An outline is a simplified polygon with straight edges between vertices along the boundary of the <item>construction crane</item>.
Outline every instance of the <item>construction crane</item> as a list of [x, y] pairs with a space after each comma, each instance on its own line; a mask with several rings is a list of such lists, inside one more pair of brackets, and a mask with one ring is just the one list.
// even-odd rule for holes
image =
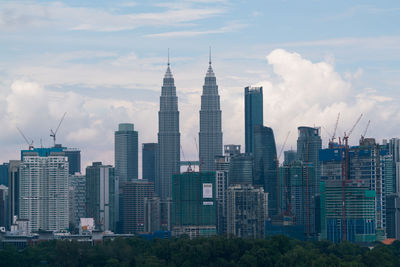
[[363, 133], [361, 136], [361, 140], [363, 141], [365, 137], [367, 132], [370, 125], [370, 120], [369, 120]]
[[19, 132], [24, 139], [28, 145], [29, 150], [33, 150], [34, 146], [33, 147], [34, 141], [32, 140], [29, 142], [26, 136], [25, 136], [20, 128], [16, 127]]
[[339, 112], [337, 117], [333, 132], [333, 134], [331, 138], [331, 142], [333, 143], [336, 138], [336, 133], [339, 120], [340, 116], [340, 112]]
[[65, 112], [62, 117], [55, 131], [54, 132], [51, 128], [50, 131], [50, 137], [54, 138], [53, 139], [54, 146], [55, 148], [56, 142], [56, 135], [65, 117], [66, 113], [67, 112]]
[[343, 136], [344, 144], [345, 156], [344, 163], [342, 160], [342, 218], [343, 226], [342, 224], [343, 236], [343, 240], [347, 240], [346, 225], [346, 216], [345, 195], [345, 189], [346, 183], [349, 179], [349, 162], [350, 164], [349, 155], [349, 151], [348, 140], [353, 131], [360, 121], [363, 115], [364, 114], [361, 114], [356, 121], [353, 126], [348, 132], [348, 134], [344, 133], [344, 138]]
[[278, 163], [279, 161], [279, 160], [281, 157], [283, 151], [286, 145], [288, 138], [290, 134], [290, 131], [288, 131], [288, 132], [285, 139], [280, 151], [278, 155]]

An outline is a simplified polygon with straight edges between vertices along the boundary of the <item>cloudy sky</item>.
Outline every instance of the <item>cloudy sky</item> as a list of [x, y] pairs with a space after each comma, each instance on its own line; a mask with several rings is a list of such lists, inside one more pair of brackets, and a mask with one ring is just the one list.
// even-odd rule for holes
[[113, 133], [120, 122], [132, 122], [139, 132], [139, 143], [157, 142], [159, 96], [162, 79], [166, 68], [167, 48], [171, 50], [171, 64], [179, 99], [181, 140], [184, 160], [196, 159], [196, 139], [198, 141], [200, 97], [208, 62], [208, 47], [212, 46], [212, 58], [221, 97], [224, 139], [224, 144], [244, 144], [243, 87], [250, 85], [264, 85], [264, 124], [273, 128], [279, 151], [288, 132], [290, 133], [286, 149], [296, 148], [297, 126], [321, 126], [324, 146], [333, 130], [337, 114], [341, 113], [337, 134], [342, 136], [352, 125], [360, 114], [365, 114], [349, 141], [356, 144], [368, 121], [372, 121], [366, 136], [373, 136], [380, 140], [400, 136], [400, 3], [396, 1], [370, 1], [268, 0], [252, 1], [238, 0], [136, 1], [14, 1], [1, 0], [0, 7], [0, 162], [18, 158], [20, 150], [28, 147], [15, 127], [20, 127], [36, 146], [51, 146], [50, 129], [55, 129], [63, 113], [68, 112], [58, 133], [57, 143], [82, 149], [83, 166], [95, 161], [113, 164]]

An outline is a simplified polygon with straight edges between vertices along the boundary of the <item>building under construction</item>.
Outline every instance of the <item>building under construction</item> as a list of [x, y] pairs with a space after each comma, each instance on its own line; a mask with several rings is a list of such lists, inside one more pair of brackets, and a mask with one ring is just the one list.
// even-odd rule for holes
[[217, 210], [216, 199], [215, 172], [184, 172], [186, 173], [173, 175], [172, 182], [172, 211], [171, 215], [172, 231], [173, 236], [177, 236], [186, 234], [191, 238], [202, 236], [210, 236], [216, 234], [216, 218]]

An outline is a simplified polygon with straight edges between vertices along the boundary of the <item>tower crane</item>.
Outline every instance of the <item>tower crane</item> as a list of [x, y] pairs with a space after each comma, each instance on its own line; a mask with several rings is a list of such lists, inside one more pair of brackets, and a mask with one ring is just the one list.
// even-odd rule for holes
[[370, 120], [369, 120], [363, 133], [361, 136], [361, 140], [363, 141], [365, 137], [367, 132], [370, 125]]
[[343, 240], [347, 240], [346, 223], [346, 215], [345, 196], [345, 190], [346, 182], [348, 181], [349, 177], [349, 164], [350, 162], [349, 157], [349, 153], [348, 140], [350, 136], [361, 119], [363, 115], [364, 114], [361, 114], [356, 121], [352, 127], [348, 132], [348, 134], [347, 135], [345, 131], [343, 138], [344, 142], [345, 157], [344, 161], [344, 165], [342, 160], [342, 220]]
[[54, 146], [55, 148], [56, 142], [56, 135], [65, 117], [66, 113], [67, 112], [65, 112], [62, 117], [55, 131], [54, 132], [51, 128], [50, 131], [50, 137], [54, 138], [53, 139]]
[[32, 140], [29, 142], [26, 136], [25, 136], [20, 128], [16, 127], [19, 132], [26, 142], [28, 144], [29, 150], [33, 150], [34, 146], [33, 147], [34, 141]]

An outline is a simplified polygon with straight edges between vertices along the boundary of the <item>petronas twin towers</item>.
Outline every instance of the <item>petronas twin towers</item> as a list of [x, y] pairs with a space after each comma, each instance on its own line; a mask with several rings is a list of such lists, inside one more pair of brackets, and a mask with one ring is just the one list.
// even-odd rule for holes
[[[163, 199], [167, 199], [171, 197], [172, 175], [180, 172], [180, 151], [181, 147], [180, 142], [179, 121], [178, 100], [176, 94], [176, 90], [168, 59], [168, 66], [163, 80], [163, 84], [160, 99], [159, 124], [158, 141], [158, 167], [156, 181], [156, 193]], [[201, 98], [199, 145], [199, 151], [200, 171], [214, 171], [214, 157], [222, 155], [222, 138], [221, 119], [220, 98], [218, 94], [218, 87], [216, 83], [216, 78], [211, 65], [211, 53], [210, 55], [209, 66], [206, 75]]]

